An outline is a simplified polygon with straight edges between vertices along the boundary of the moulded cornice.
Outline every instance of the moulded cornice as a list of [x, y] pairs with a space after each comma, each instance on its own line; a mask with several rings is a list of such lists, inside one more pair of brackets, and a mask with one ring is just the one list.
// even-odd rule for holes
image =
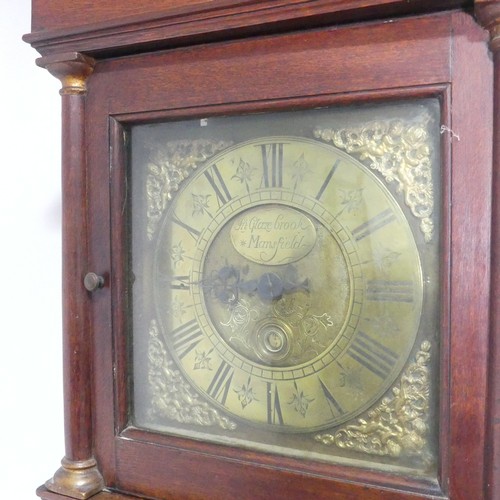
[[[44, 56], [64, 52], [79, 52], [98, 58], [103, 58], [148, 51], [260, 34], [270, 34], [278, 32], [378, 19], [386, 19], [397, 15], [420, 14], [459, 8], [470, 8], [473, 0], [378, 0], [263, 0], [256, 1], [242, 0], [214, 0], [209, 2], [165, 10], [164, 8], [152, 13], [129, 16], [123, 18], [105, 17], [95, 12], [90, 23], [77, 17], [73, 20], [69, 20], [62, 26], [57, 25], [25, 35], [24, 40], [29, 43]], [[76, 0], [65, 14], [66, 18], [72, 11], [82, 16]]]

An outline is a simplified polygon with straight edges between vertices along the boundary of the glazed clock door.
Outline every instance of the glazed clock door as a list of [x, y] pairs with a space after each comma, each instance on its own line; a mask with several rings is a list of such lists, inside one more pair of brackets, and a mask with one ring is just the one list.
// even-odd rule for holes
[[[484, 461], [484, 407], [466, 404], [459, 388], [466, 382], [472, 402], [485, 392], [485, 369], [473, 365], [466, 353], [485, 347], [482, 329], [471, 338], [470, 316], [459, 296], [474, 279], [458, 258], [473, 240], [458, 231], [464, 216], [478, 224], [485, 213], [460, 195], [470, 190], [480, 199], [486, 192], [487, 149], [470, 151], [465, 145], [480, 143], [473, 121], [492, 114], [461, 78], [471, 56], [487, 69], [490, 63], [483, 44], [469, 44], [468, 37], [482, 37], [466, 14], [447, 14], [199, 46], [101, 61], [94, 68], [86, 104], [89, 175], [89, 257], [93, 268], [107, 284], [92, 296], [91, 320], [95, 330], [94, 359], [96, 457], [109, 488], [150, 498], [373, 498], [377, 499], [448, 498], [467, 490], [471, 499], [482, 487], [482, 475], [466, 463]], [[476, 440], [469, 440], [467, 460], [453, 448], [473, 424]], [[465, 188], [463, 174], [473, 162], [480, 175]], [[449, 103], [468, 102], [467, 113]], [[480, 299], [472, 293], [470, 307]]]
[[[437, 243], [433, 193], [438, 181], [438, 102], [431, 100], [360, 110], [350, 108], [228, 117], [134, 126], [131, 130], [130, 197], [133, 324], [133, 423], [139, 427], [188, 436], [193, 432], [207, 440], [297, 455], [314, 454], [325, 459], [351, 457], [347, 450], [363, 451], [376, 457], [397, 457], [397, 467], [411, 464], [426, 470], [432, 466], [437, 430], [429, 421], [431, 367], [429, 362], [431, 345], [437, 346]], [[358, 159], [371, 148], [384, 148], [384, 155], [365, 166]], [[366, 142], [351, 156], [358, 136]], [[402, 156], [398, 165], [384, 165], [383, 161], [396, 161]]]

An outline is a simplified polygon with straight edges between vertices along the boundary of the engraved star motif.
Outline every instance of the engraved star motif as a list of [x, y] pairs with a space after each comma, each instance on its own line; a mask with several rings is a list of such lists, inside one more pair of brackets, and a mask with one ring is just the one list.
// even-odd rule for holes
[[251, 182], [253, 173], [257, 168], [251, 166], [249, 163], [240, 158], [240, 161], [236, 171], [235, 175], [233, 175], [231, 179], [237, 179], [240, 183], [245, 184], [246, 189], [249, 194], [250, 190], [249, 183]]
[[177, 320], [182, 321], [182, 318], [186, 311], [185, 304], [178, 299], [178, 297], [174, 297], [171, 304], [171, 313]]
[[208, 207], [209, 209], [209, 200], [210, 194], [206, 195], [197, 195], [192, 192], [193, 202], [193, 210], [192, 215], [202, 215], [205, 213], [209, 214]]
[[307, 412], [310, 404], [315, 399], [305, 395], [303, 391], [299, 390], [299, 389], [295, 381], [294, 382], [295, 392], [292, 397], [292, 398], [289, 402], [293, 407], [301, 416], [305, 418]]
[[176, 267], [179, 263], [184, 261], [183, 255], [185, 254], [185, 251], [182, 246], [182, 241], [181, 241], [177, 244], [173, 245], [170, 253], [172, 261], [173, 261], [173, 266]]
[[211, 360], [210, 354], [212, 353], [213, 349], [213, 348], [208, 351], [208, 352], [204, 351], [200, 352], [196, 349], [195, 355], [195, 359], [194, 370], [204, 369], [208, 370], [212, 370], [212, 368], [210, 364]]
[[338, 191], [341, 198], [341, 204], [343, 207], [337, 215], [337, 217], [345, 211], [349, 213], [357, 210], [360, 206], [363, 200], [362, 195], [363, 188], [359, 189], [348, 190], [340, 189]]
[[255, 395], [251, 386], [251, 377], [249, 377], [247, 383], [238, 388], [234, 390], [237, 394], [240, 402], [243, 409], [254, 401], [258, 401]]
[[295, 162], [292, 167], [292, 179], [295, 181], [294, 186], [294, 191], [296, 190], [299, 184], [303, 181], [306, 176], [312, 172], [308, 163], [305, 159], [303, 152]]

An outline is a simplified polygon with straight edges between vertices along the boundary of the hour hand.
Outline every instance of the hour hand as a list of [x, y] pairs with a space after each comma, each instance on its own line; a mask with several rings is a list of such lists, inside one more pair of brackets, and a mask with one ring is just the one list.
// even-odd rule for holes
[[240, 283], [238, 288], [243, 292], [251, 293], [255, 291], [261, 300], [266, 301], [270, 301], [280, 299], [284, 293], [292, 293], [298, 290], [308, 290], [308, 280], [306, 279], [299, 283], [298, 280], [292, 280], [286, 274], [284, 278], [273, 272], [268, 272], [263, 274], [260, 278]]
[[294, 292], [300, 290], [309, 291], [309, 282], [308, 278], [304, 279], [300, 279], [297, 269], [292, 265], [288, 265], [285, 269], [283, 275], [283, 284], [284, 292]]
[[284, 286], [283, 281], [280, 276], [275, 273], [264, 273], [258, 281], [257, 289], [257, 293], [260, 298], [265, 301], [269, 301], [281, 298], [283, 294], [284, 290]]
[[267, 272], [255, 279], [246, 280], [242, 279], [240, 270], [232, 265], [226, 265], [213, 274], [210, 279], [205, 282], [204, 286], [212, 291], [210, 292], [223, 303], [231, 304], [237, 302], [240, 293], [253, 294], [257, 294], [261, 300], [266, 301], [279, 300], [285, 293], [292, 293], [298, 290], [303, 290], [308, 291], [308, 279], [299, 281], [297, 270], [292, 266], [287, 267], [282, 276], [274, 272]]

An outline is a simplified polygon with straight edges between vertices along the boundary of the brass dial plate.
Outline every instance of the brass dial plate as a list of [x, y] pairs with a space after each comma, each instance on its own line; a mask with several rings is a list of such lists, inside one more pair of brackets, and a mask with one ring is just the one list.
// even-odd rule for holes
[[[198, 391], [235, 417], [281, 431], [311, 430], [334, 426], [353, 417], [375, 402], [391, 385], [407, 359], [418, 330], [422, 300], [422, 278], [418, 252], [407, 220], [385, 187], [374, 175], [346, 154], [329, 145], [294, 137], [268, 137], [235, 146], [214, 157], [182, 187], [167, 210], [157, 243], [155, 270], [156, 308], [166, 342], [183, 373]], [[173, 317], [171, 304], [183, 304], [183, 312]], [[237, 169], [247, 164], [248, 174], [242, 182]], [[345, 383], [349, 373], [356, 378], [356, 387]], [[180, 262], [175, 251], [181, 248], [185, 251]], [[399, 324], [398, 328], [382, 328], [381, 324]]]

